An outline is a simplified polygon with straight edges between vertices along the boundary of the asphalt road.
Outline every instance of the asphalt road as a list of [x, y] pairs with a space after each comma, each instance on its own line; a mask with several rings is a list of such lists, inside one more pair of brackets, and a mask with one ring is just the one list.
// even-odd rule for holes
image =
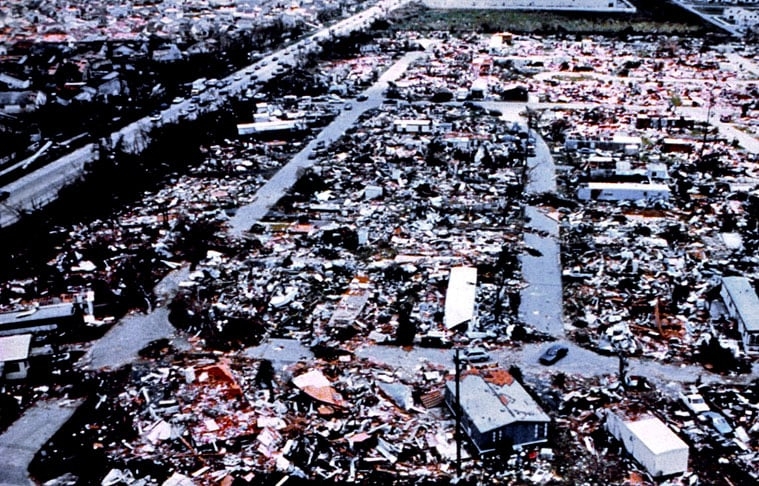
[[523, 252], [520, 256], [523, 278], [527, 286], [522, 289], [519, 311], [520, 320], [540, 331], [556, 337], [564, 336], [562, 283], [561, 278], [560, 246], [558, 240], [558, 223], [547, 215], [544, 209], [530, 206], [525, 209], [525, 217], [529, 219], [526, 225], [523, 241], [533, 252]]
[[71, 400], [57, 400], [51, 401], [39, 402], [29, 409], [0, 436], [0, 486], [12, 486], [31, 485], [36, 484], [29, 479], [28, 468], [37, 452], [59, 429], [73, 414], [82, 402]]
[[[526, 285], [521, 292], [521, 300], [519, 308], [519, 319], [537, 330], [558, 337], [564, 336], [563, 313], [563, 302], [559, 234], [558, 222], [546, 213], [547, 209], [536, 206], [527, 206], [524, 212], [525, 220], [524, 245], [529, 248], [520, 255], [522, 275]], [[548, 146], [541, 137], [536, 135], [535, 156], [527, 159], [525, 193], [530, 194], [552, 193], [556, 191], [556, 168]]]

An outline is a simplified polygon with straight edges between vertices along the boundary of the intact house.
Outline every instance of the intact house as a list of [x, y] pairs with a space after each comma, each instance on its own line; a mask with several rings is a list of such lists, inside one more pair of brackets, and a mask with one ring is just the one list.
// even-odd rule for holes
[[[480, 454], [499, 451], [508, 451], [512, 448], [547, 442], [550, 418], [521, 385], [504, 369], [473, 369], [461, 375], [459, 382], [462, 428]], [[444, 399], [449, 409], [455, 414], [456, 408], [456, 379], [447, 382]]]
[[731, 318], [736, 321], [746, 353], [759, 353], [759, 298], [749, 279], [745, 277], [732, 276], [722, 278], [721, 296]]

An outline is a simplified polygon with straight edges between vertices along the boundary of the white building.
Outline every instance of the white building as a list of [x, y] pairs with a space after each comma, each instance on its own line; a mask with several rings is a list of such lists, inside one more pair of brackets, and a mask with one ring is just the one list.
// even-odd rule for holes
[[629, 200], [633, 201], [642, 200], [650, 201], [657, 200], [668, 200], [670, 195], [670, 189], [666, 184], [626, 183], [617, 183], [591, 182], [581, 186], [577, 192], [577, 197], [582, 200], [597, 200], [618, 201]]
[[608, 413], [606, 425], [607, 431], [622, 443], [629, 454], [636, 460], [655, 478], [680, 474], [687, 471], [688, 464], [689, 448], [668, 426], [654, 416], [628, 420], [613, 413]]
[[756, 293], [748, 278], [744, 277], [732, 276], [734, 277], [722, 277], [721, 297], [731, 317], [737, 321], [738, 329], [741, 335], [745, 352], [750, 353], [759, 351], [759, 298]]

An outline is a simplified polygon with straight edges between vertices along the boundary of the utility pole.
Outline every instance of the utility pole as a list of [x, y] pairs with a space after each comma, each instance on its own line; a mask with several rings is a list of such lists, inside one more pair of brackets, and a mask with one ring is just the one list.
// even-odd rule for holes
[[711, 112], [714, 102], [714, 96], [710, 96], [710, 100], [707, 112], [706, 121], [704, 128], [702, 144], [699, 155], [699, 160], [703, 158], [704, 153], [707, 140], [707, 136], [709, 129], [709, 123]]
[[527, 167], [528, 150], [530, 135], [530, 131], [532, 123], [533, 111], [528, 105], [526, 108], [528, 120], [527, 127], [527, 131], [523, 146], [523, 163], [524, 167]]
[[461, 412], [460, 389], [460, 359], [459, 355], [460, 349], [456, 347], [454, 356], [455, 366], [455, 406], [456, 428], [454, 437], [456, 442], [456, 463], [457, 477], [460, 478], [462, 473], [461, 460]]

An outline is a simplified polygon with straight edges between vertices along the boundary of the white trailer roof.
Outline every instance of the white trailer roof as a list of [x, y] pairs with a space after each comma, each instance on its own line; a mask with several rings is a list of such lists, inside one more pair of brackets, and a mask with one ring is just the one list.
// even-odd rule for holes
[[32, 335], [30, 334], [21, 334], [19, 335], [15, 335], [0, 337], [0, 362], [4, 362], [22, 360], [28, 357]]
[[654, 417], [633, 421], [629, 421], [625, 422], [626, 427], [643, 443], [653, 453], [658, 455], [664, 453], [677, 450], [687, 450], [688, 447], [665, 423]]
[[461, 266], [451, 268], [445, 303], [445, 310], [444, 323], [446, 328], [450, 329], [471, 320], [474, 316], [475, 299], [476, 293], [477, 271], [476, 267], [469, 267]]

